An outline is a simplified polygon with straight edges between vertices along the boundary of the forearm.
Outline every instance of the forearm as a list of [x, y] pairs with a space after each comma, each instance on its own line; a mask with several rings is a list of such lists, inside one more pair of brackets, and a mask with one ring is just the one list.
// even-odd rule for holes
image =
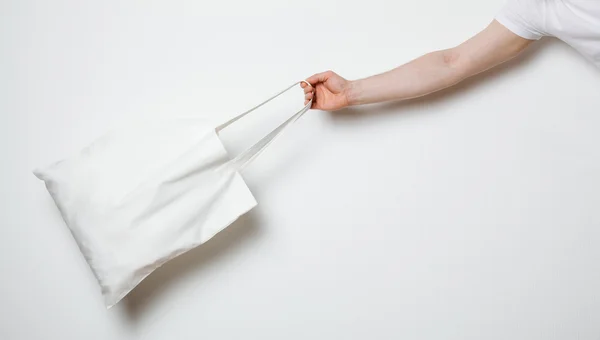
[[412, 61], [387, 72], [366, 78], [349, 82], [347, 97], [350, 105], [356, 105], [406, 99], [418, 97], [440, 90], [455, 84], [465, 78], [464, 68], [461, 64], [459, 59], [452, 50], [431, 52]]
[[305, 104], [313, 100], [312, 108], [323, 110], [339, 110], [347, 106], [413, 98], [426, 95], [453, 85], [467, 78], [497, 65], [515, 56], [532, 42], [515, 34], [494, 20], [481, 32], [459, 45], [450, 49], [429, 53], [388, 72], [355, 81], [349, 81], [331, 71], [324, 72], [315, 74], [307, 79], [307, 84], [303, 84], [305, 95]]
[[487, 28], [472, 38], [453, 48], [447, 50], [432, 52], [388, 72], [359, 80], [350, 82], [347, 92], [348, 101], [349, 105], [354, 105], [413, 98], [425, 95], [445, 88], [455, 84], [466, 78], [482, 72], [514, 57], [529, 45], [532, 41], [519, 37], [494, 20]]

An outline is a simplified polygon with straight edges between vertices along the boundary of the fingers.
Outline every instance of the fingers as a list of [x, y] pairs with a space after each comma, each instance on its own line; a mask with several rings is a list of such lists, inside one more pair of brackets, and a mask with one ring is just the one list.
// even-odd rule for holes
[[315, 90], [311, 84], [306, 81], [302, 81], [301, 84], [301, 86], [304, 90], [305, 98], [304, 105], [308, 104], [308, 102], [314, 98], [314, 93], [313, 91]]
[[305, 86], [304, 90], [305, 94], [305, 98], [304, 105], [308, 104], [308, 102], [314, 98], [315, 94], [314, 94], [312, 86]]
[[310, 93], [306, 93], [305, 96], [305, 100], [308, 101], [312, 100], [314, 97], [314, 93], [312, 92], [308, 92]]
[[304, 90], [304, 94], [314, 91], [314, 87], [309, 83], [307, 81], [303, 81], [299, 84], [301, 84], [301, 86]]
[[[301, 87], [304, 89], [305, 97], [304, 105], [308, 104], [311, 100], [315, 99], [315, 94], [314, 92], [318, 84], [326, 82], [330, 78], [336, 74], [331, 71], [324, 72], [315, 74], [310, 77], [306, 79], [306, 81], [301, 83]], [[313, 100], [313, 108], [315, 104], [316, 104]]]

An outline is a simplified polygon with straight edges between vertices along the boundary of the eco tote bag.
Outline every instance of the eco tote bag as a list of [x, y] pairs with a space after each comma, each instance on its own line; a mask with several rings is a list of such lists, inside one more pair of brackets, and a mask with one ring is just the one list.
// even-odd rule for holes
[[309, 103], [254, 145], [230, 160], [218, 134], [221, 130], [300, 83], [298, 82], [244, 113], [217, 127], [204, 119], [181, 119], [143, 124], [111, 132], [95, 141], [74, 157], [56, 163], [44, 169], [34, 171], [35, 175], [44, 182], [62, 216], [99, 283], [107, 309], [118, 302], [155, 269], [171, 259], [205, 242], [254, 207], [257, 203], [239, 173], [278, 136], [310, 108]]

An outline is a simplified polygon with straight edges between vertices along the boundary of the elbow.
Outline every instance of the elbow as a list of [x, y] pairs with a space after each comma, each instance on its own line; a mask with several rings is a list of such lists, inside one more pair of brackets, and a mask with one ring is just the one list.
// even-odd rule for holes
[[457, 82], [468, 77], [469, 71], [471, 68], [471, 64], [470, 59], [455, 48], [440, 51], [443, 64], [445, 68], [449, 70]]

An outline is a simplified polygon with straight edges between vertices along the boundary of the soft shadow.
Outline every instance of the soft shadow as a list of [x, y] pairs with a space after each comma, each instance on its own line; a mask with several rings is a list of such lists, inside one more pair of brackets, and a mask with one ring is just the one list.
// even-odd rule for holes
[[168, 262], [154, 272], [141, 282], [123, 301], [124, 309], [130, 320], [135, 323], [143, 318], [146, 310], [150, 309], [154, 303], [160, 300], [161, 295], [167, 293], [171, 285], [175, 285], [180, 280], [193, 273], [195, 278], [204, 276], [203, 272], [214, 262], [219, 260], [223, 255], [259, 236], [257, 215], [250, 211], [205, 243]]
[[359, 107], [352, 107], [332, 112], [329, 113], [333, 119], [339, 121], [349, 121], [360, 119], [365, 115], [374, 115], [396, 113], [403, 110], [415, 114], [418, 112], [410, 110], [425, 105], [432, 105], [446, 100], [451, 97], [457, 96], [470, 90], [492, 79], [504, 76], [516, 72], [530, 64], [540, 52], [552, 45], [561, 44], [559, 40], [552, 38], [546, 38], [534, 43], [528, 48], [516, 57], [487, 71], [467, 79], [460, 83], [440, 91], [421, 97], [402, 101], [379, 104], [367, 105]]

